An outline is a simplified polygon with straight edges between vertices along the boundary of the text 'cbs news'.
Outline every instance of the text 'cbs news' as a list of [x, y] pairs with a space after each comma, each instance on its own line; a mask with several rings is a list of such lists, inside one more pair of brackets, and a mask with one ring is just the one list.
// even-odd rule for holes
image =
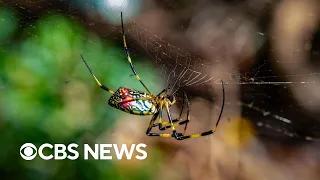
[[[76, 160], [81, 156], [85, 160], [108, 160], [119, 159], [117, 160], [125, 159], [130, 160], [132, 159], [143, 160], [147, 158], [147, 153], [144, 149], [148, 146], [142, 143], [136, 144], [131, 144], [129, 147], [125, 144], [120, 145], [114, 144], [96, 144], [92, 145], [84, 144], [81, 152], [78, 144], [72, 143], [68, 145], [60, 144], [52, 144], [46, 143], [41, 145], [37, 148], [34, 144], [30, 143], [24, 143], [20, 149], [20, 153], [21, 157], [25, 160], [32, 160], [38, 155], [41, 159], [46, 160], [62, 160], [67, 159], [72, 160]], [[133, 158], [133, 154], [138, 154], [136, 155]]]

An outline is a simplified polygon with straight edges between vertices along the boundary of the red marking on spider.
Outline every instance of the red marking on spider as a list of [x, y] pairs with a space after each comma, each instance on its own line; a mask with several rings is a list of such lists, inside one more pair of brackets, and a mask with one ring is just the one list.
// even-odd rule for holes
[[131, 102], [133, 102], [134, 101], [132, 95], [128, 92], [130, 92], [130, 89], [126, 88], [121, 88], [120, 91], [122, 99], [121, 102], [123, 107], [125, 108], [129, 108], [131, 106]]

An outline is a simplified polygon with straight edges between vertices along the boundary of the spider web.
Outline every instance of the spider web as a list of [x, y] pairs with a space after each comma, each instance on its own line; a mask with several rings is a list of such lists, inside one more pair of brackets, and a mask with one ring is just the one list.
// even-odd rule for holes
[[[138, 13], [139, 9], [137, 6], [141, 6], [142, 1], [117, 1], [112, 5], [107, 5], [109, 1], [59, 1], [47, 1], [41, 0], [28, 2], [20, 0], [14, 1], [2, 1], [4, 5], [17, 9], [21, 16], [20, 22], [25, 26], [29, 26], [33, 27], [32, 23], [41, 17], [39, 14], [52, 13], [57, 13], [64, 14], [79, 21], [85, 26], [96, 32], [102, 37], [107, 38], [113, 37], [120, 41], [120, 31], [119, 27], [120, 17], [120, 12], [124, 10], [127, 23], [125, 26], [128, 37], [129, 49], [135, 56], [136, 50], [131, 44], [138, 43], [142, 48], [151, 58], [162, 76], [165, 83], [169, 84], [173, 92], [189, 87], [199, 87], [203, 85], [214, 83], [218, 85], [221, 84], [220, 80], [222, 76], [213, 76], [208, 73], [207, 66], [212, 65], [208, 61], [185, 50], [180, 49], [179, 47], [156, 35], [151, 33], [141, 25], [128, 17]], [[312, 113], [294, 100], [297, 98], [288, 90], [295, 88], [307, 89], [318, 83], [316, 79], [319, 78], [320, 74], [316, 69], [312, 71], [295, 72], [295, 74], [281, 73], [271, 66], [269, 61], [262, 54], [255, 63], [253, 67], [245, 71], [241, 71], [239, 67], [233, 66], [237, 71], [224, 71], [223, 74], [228, 75], [229, 79], [223, 79], [225, 84], [227, 84], [226, 88], [235, 85], [241, 86], [241, 100], [235, 102], [227, 101], [226, 104], [232, 104], [242, 107], [244, 116], [252, 117], [258, 127], [263, 127], [266, 133], [270, 132], [292, 137], [299, 137], [303, 139], [309, 140], [313, 137], [319, 136], [319, 128], [317, 124], [316, 118], [318, 114], [315, 109]], [[266, 33], [258, 31], [250, 35], [255, 36], [260, 36], [265, 37]], [[318, 50], [313, 50], [311, 57], [318, 57]], [[288, 60], [279, 60], [279, 62], [288, 64], [300, 62], [291, 62]], [[175, 1], [169, 3], [173, 9], [177, 9]], [[213, 65], [218, 65], [224, 63], [221, 61], [216, 61]], [[100, 26], [108, 26], [101, 31]], [[293, 82], [292, 77], [299, 80]], [[270, 49], [261, 45], [261, 48]], [[34, 36], [30, 31], [29, 35]], [[59, 29], [59, 24], [55, 26]], [[302, 123], [308, 122], [307, 125]], [[298, 120], [302, 118], [306, 120]]]

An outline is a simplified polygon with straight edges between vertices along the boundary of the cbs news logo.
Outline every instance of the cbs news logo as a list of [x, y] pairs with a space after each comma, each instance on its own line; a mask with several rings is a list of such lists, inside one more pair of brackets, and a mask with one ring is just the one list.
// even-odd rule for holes
[[[68, 159], [71, 160], [75, 160], [79, 158], [79, 152], [77, 151], [78, 145], [74, 143], [68, 145], [60, 144], [55, 144], [53, 145], [48, 143], [42, 144], [38, 149], [33, 143], [26, 143], [21, 146], [20, 151], [20, 156], [25, 160], [29, 161], [34, 159], [38, 154], [41, 159], [45, 160], [49, 160], [53, 159], [58, 160]], [[84, 159], [87, 160], [89, 159], [89, 154], [93, 158], [97, 160], [112, 160], [113, 158], [110, 153], [113, 148], [117, 159], [120, 160], [124, 157], [124, 153], [126, 159], [130, 160], [132, 157], [135, 150], [142, 155], [136, 155], [135, 158], [139, 160], [143, 160], [147, 158], [147, 152], [142, 148], [146, 148], [146, 144], [141, 143], [139, 144], [132, 144], [129, 150], [126, 144], [122, 144], [120, 149], [117, 144], [95, 144], [93, 150], [88, 144], [84, 144]], [[55, 153], [48, 155], [43, 154], [45, 148], [53, 149]]]

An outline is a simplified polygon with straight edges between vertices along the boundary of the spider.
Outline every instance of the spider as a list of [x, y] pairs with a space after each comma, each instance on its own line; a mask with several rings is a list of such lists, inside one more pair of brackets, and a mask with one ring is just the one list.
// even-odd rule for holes
[[[223, 98], [222, 107], [217, 121], [215, 125], [211, 130], [197, 134], [185, 135], [186, 130], [188, 124], [190, 120], [190, 103], [187, 96], [185, 92], [184, 93], [183, 103], [179, 118], [173, 119], [170, 112], [169, 107], [176, 103], [176, 98], [174, 94], [167, 94], [170, 85], [166, 88], [162, 90], [159, 94], [155, 95], [150, 92], [150, 91], [140, 78], [136, 72], [133, 66], [126, 43], [126, 39], [123, 22], [122, 11], [121, 14], [121, 23], [124, 49], [126, 54], [127, 59], [130, 65], [132, 71], [137, 79], [145, 89], [148, 93], [144, 92], [123, 87], [119, 87], [117, 91], [113, 91], [104, 85], [100, 83], [90, 68], [82, 55], [80, 56], [91, 74], [99, 86], [106, 91], [112, 94], [108, 101], [108, 103], [110, 106], [130, 114], [137, 115], [152, 115], [152, 117], [146, 132], [147, 136], [173, 137], [177, 140], [184, 140], [190, 138], [196, 138], [209, 135], [215, 132], [221, 118], [224, 106], [225, 97], [224, 84], [221, 79], [223, 94]], [[151, 129], [158, 126], [160, 131], [167, 130], [165, 129], [171, 128], [173, 134], [159, 133], [152, 133]], [[181, 117], [185, 103], [187, 104], [187, 119], [183, 120], [182, 121]], [[169, 122], [163, 121], [162, 118], [162, 112], [164, 108], [168, 116]], [[183, 133], [178, 133], [175, 128], [180, 125], [185, 125]], [[158, 123], [154, 122], [158, 119]]]

